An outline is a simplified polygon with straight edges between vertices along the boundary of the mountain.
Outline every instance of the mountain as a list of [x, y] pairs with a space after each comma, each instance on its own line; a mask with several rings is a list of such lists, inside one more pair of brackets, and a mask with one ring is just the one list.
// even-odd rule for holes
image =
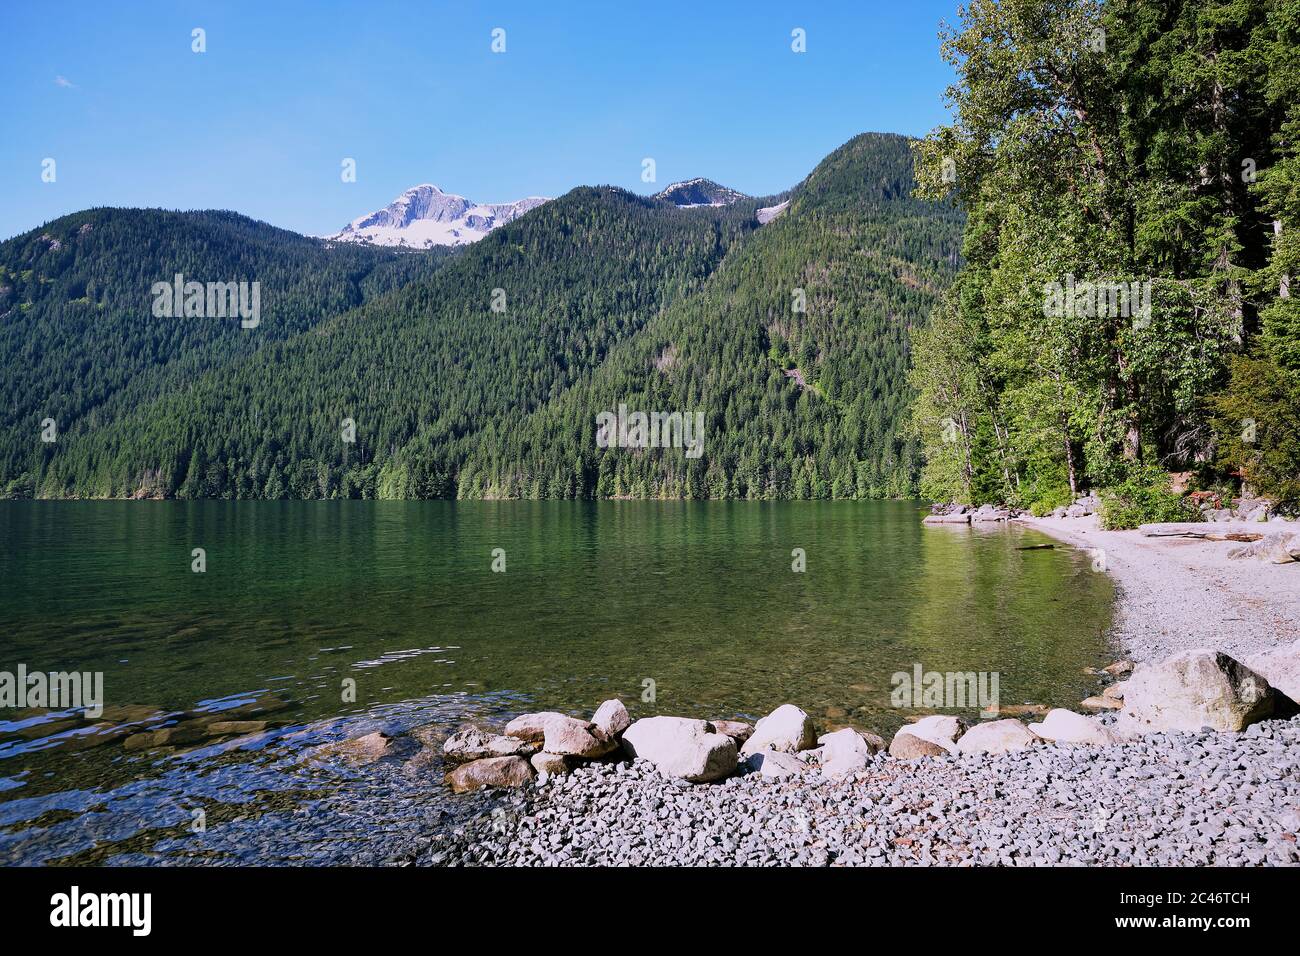
[[725, 206], [748, 199], [746, 195], [707, 179], [699, 178], [671, 184], [651, 198], [671, 203], [679, 207], [710, 206]]
[[[867, 134], [838, 149], [791, 192], [785, 213], [760, 228], [757, 200], [684, 208], [612, 188], [579, 187], [461, 249], [418, 253], [307, 239], [227, 214], [92, 209], [0, 245], [0, 489], [11, 496], [300, 498], [855, 497], [903, 493], [915, 487], [915, 448], [897, 430], [907, 400], [908, 341], [956, 269], [961, 219], [948, 205], [913, 200], [910, 142], [902, 137]], [[197, 279], [262, 281], [262, 323], [251, 330], [232, 320], [152, 318], [150, 285], [181, 270]], [[705, 428], [702, 456], [687, 458], [681, 448], [605, 448], [595, 442], [596, 416], [621, 402], [639, 410], [701, 412]], [[57, 442], [37, 440], [46, 413], [58, 421]]]
[[492, 230], [512, 221], [547, 201], [545, 197], [530, 197], [509, 203], [479, 204], [458, 195], [447, 193], [432, 184], [421, 184], [405, 191], [386, 207], [355, 220], [340, 231], [326, 238], [330, 240], [423, 249], [439, 246], [457, 246], [476, 242]]

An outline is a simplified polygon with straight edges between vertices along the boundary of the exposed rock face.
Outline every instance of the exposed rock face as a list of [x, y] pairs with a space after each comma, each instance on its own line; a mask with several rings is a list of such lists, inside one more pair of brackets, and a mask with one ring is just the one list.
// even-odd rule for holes
[[1123, 738], [1113, 730], [1101, 724], [1095, 719], [1064, 709], [1057, 708], [1051, 711], [1041, 723], [1030, 724], [1029, 729], [1046, 740], [1060, 743], [1101, 746], [1107, 746], [1124, 742]]
[[744, 744], [742, 752], [747, 755], [768, 750], [775, 750], [787, 753], [794, 753], [814, 747], [816, 743], [814, 726], [808, 714], [794, 705], [786, 704], [779, 707], [766, 717], [758, 721], [753, 733]]
[[849, 775], [865, 768], [870, 757], [881, 748], [878, 744], [883, 744], [879, 737], [874, 739], [879, 743], [874, 743], [850, 727], [824, 735], [817, 741], [821, 746], [820, 764], [824, 773], [832, 777], [840, 777]]
[[714, 726], [716, 732], [725, 734], [734, 740], [739, 749], [752, 735], [754, 731], [753, 725], [740, 721], [729, 720], [716, 720], [711, 722]]
[[639, 757], [651, 761], [663, 775], [680, 778], [692, 782], [705, 782], [722, 779], [737, 769], [737, 753], [735, 743], [730, 736], [714, 732], [712, 725], [705, 721], [677, 717], [659, 716], [636, 721], [622, 736], [623, 748], [633, 758]]
[[1206, 726], [1221, 731], [1239, 731], [1273, 712], [1276, 696], [1266, 679], [1228, 655], [1211, 649], [1195, 649], [1180, 653], [1158, 664], [1139, 665], [1126, 684], [1120, 727], [1122, 733], [1149, 733], [1163, 731], [1197, 731]]
[[631, 720], [626, 708], [620, 700], [612, 699], [604, 702], [600, 705], [593, 716], [592, 721], [599, 735], [607, 739], [614, 739], [623, 733], [631, 724]]
[[1272, 650], [1252, 656], [1246, 662], [1250, 669], [1264, 677], [1274, 689], [1279, 691], [1295, 702], [1300, 702], [1300, 639]]
[[512, 788], [522, 786], [533, 780], [533, 770], [528, 761], [519, 756], [506, 756], [481, 759], [461, 765], [446, 775], [445, 780], [455, 793], [465, 793], [488, 787]]
[[957, 751], [962, 754], [1000, 754], [1031, 747], [1039, 743], [1040, 739], [1024, 724], [1019, 720], [1008, 718], [978, 724], [963, 735], [957, 743]]
[[536, 751], [536, 747], [516, 737], [487, 733], [472, 725], [463, 726], [443, 743], [443, 753], [448, 759], [458, 762], [465, 762], [492, 757], [507, 756], [517, 756], [528, 757]]

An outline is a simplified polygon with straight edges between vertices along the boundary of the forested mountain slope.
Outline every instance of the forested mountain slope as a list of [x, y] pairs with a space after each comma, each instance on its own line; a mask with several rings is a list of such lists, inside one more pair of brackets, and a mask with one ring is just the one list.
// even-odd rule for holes
[[[885, 496], [911, 494], [918, 465], [916, 445], [898, 434], [910, 397], [905, 386], [911, 329], [923, 321], [956, 270], [960, 216], [912, 198], [912, 170], [907, 139], [866, 133], [831, 154], [795, 192], [787, 213], [739, 243], [699, 291], [675, 303], [614, 352], [594, 374], [517, 426], [482, 436], [471, 452], [461, 480], [461, 494], [781, 498]], [[704, 414], [703, 455], [690, 459], [679, 449], [598, 449], [595, 414], [622, 404], [633, 410]]]
[[[317, 323], [436, 269], [448, 253], [417, 257], [384, 250], [348, 247], [328, 249], [321, 242], [231, 213], [117, 209], [94, 209], [67, 216], [0, 244], [0, 489], [15, 481], [11, 494], [30, 494], [58, 458], [123, 418], [140, 425], [142, 408], [185, 389], [205, 373], [227, 367], [269, 345], [292, 338]], [[178, 272], [188, 281], [259, 281], [264, 289], [260, 322], [254, 330], [241, 328], [239, 317], [159, 320], [152, 316], [154, 282], [172, 283]], [[93, 493], [90, 488], [54, 484], [45, 493]], [[56, 440], [41, 442], [42, 420], [54, 420]], [[140, 460], [135, 478], [140, 478], [151, 464]], [[120, 495], [130, 490], [123, 483], [112, 490]]]
[[[913, 199], [910, 146], [903, 137], [867, 134], [836, 151], [797, 189], [784, 216], [760, 228], [757, 198], [721, 207], [677, 208], [615, 189], [582, 187], [540, 207], [447, 259], [328, 244], [272, 230], [231, 215], [99, 210], [68, 217], [44, 229], [74, 260], [47, 260], [51, 247], [39, 231], [3, 244], [5, 393], [15, 405], [2, 433], [0, 481], [11, 495], [233, 497], [568, 497], [579, 496], [848, 497], [907, 492], [918, 469], [914, 448], [894, 431], [905, 404], [908, 340], [956, 269], [961, 217], [949, 208]], [[155, 318], [149, 312], [149, 286], [178, 272], [201, 279], [258, 279], [262, 287], [262, 324], [242, 330], [237, 320]], [[646, 411], [702, 411], [707, 421], [701, 458], [687, 459], [682, 449], [601, 449], [594, 440], [595, 415], [621, 402]], [[79, 230], [96, 216], [115, 224], [114, 241], [84, 245], [109, 229]], [[40, 442], [39, 421], [48, 414], [60, 423], [57, 442]]]

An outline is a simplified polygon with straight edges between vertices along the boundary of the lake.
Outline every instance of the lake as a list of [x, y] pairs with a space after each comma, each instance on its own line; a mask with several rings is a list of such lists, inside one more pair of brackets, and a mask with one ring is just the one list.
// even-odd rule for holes
[[[491, 721], [536, 708], [589, 713], [603, 700], [617, 695], [633, 713], [752, 719], [790, 701], [830, 725], [851, 725], [886, 735], [923, 711], [891, 705], [892, 675], [915, 670], [997, 673], [1001, 701], [1073, 706], [1097, 687], [1083, 669], [1105, 663], [1113, 590], [1086, 554], [1064, 547], [1024, 550], [1051, 540], [1021, 526], [923, 527], [917, 502], [8, 502], [0, 503], [0, 670], [101, 672], [109, 719], [95, 723], [66, 712], [0, 710], [0, 862], [152, 862], [165, 855], [178, 818], [201, 802], [219, 819], [238, 820], [232, 808], [280, 790], [284, 799], [260, 810], [262, 820], [333, 790], [363, 784], [301, 776], [292, 751], [370, 725], [399, 730], [427, 722]], [[123, 725], [148, 713], [243, 716], [269, 700], [270, 734], [151, 750], [126, 748]], [[196, 574], [194, 549], [202, 549], [205, 569]], [[155, 827], [150, 808], [167, 818]]]

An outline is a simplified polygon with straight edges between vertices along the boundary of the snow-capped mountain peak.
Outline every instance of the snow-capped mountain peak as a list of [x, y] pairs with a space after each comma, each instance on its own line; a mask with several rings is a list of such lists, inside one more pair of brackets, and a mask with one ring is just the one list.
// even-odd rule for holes
[[440, 245], [463, 245], [479, 240], [493, 229], [517, 218], [532, 209], [548, 201], [546, 197], [529, 197], [509, 203], [479, 204], [459, 195], [446, 192], [436, 185], [425, 183], [407, 189], [387, 206], [354, 220], [337, 233], [326, 237], [331, 240], [368, 243], [378, 245], [423, 248]]
[[749, 198], [744, 194], [705, 178], [697, 178], [689, 180], [673, 183], [651, 198], [669, 202], [680, 207], [705, 206], [725, 206]]

